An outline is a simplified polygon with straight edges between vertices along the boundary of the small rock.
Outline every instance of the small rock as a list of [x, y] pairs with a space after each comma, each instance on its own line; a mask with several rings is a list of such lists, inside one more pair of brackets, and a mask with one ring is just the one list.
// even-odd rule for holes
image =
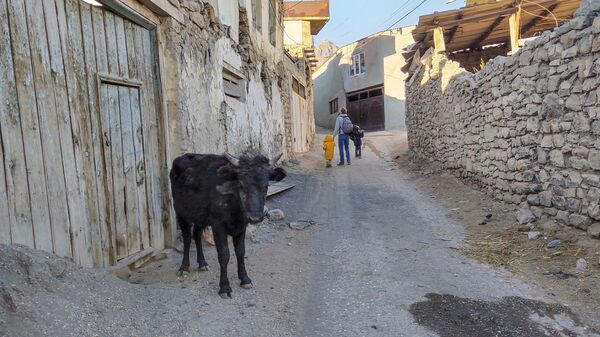
[[517, 213], [517, 221], [521, 224], [525, 224], [533, 221], [536, 219], [532, 211], [528, 208], [521, 208]]
[[268, 219], [272, 221], [279, 221], [284, 219], [285, 217], [285, 215], [283, 211], [279, 209], [272, 209], [274, 210], [269, 210], [267, 214]]
[[546, 248], [550, 249], [559, 248], [561, 244], [561, 240], [556, 239], [549, 242], [546, 246]]
[[595, 223], [588, 227], [587, 231], [590, 236], [597, 239], [600, 238], [600, 223]]
[[314, 222], [310, 221], [302, 220], [297, 221], [291, 222], [288, 224], [290, 228], [297, 230], [302, 230], [314, 224]]
[[534, 227], [532, 224], [527, 224], [520, 226], [517, 230], [520, 232], [527, 232], [531, 231]]
[[588, 266], [588, 265], [586, 260], [582, 258], [579, 258], [576, 263], [576, 269], [579, 270], [586, 270]]
[[252, 224], [248, 224], [246, 228], [246, 233], [245, 238], [254, 242], [253, 238], [257, 228], [256, 226]]
[[288, 246], [291, 246], [293, 244], [290, 242], [288, 242]]
[[541, 232], [537, 231], [530, 231], [532, 232], [528, 232], [528, 239], [531, 240], [536, 240], [541, 236]]

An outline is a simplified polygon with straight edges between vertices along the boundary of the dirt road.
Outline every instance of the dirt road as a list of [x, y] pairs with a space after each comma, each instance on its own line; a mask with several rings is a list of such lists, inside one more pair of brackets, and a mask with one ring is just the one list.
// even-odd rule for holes
[[[176, 278], [175, 272], [180, 261], [179, 252], [170, 253], [168, 259], [154, 263], [132, 276], [129, 283], [114, 278], [102, 271], [81, 270], [76, 268], [60, 275], [60, 286], [52, 287], [53, 272], [42, 289], [31, 280], [30, 268], [22, 268], [21, 259], [6, 260], [8, 253], [4, 253], [0, 271], [3, 301], [0, 331], [8, 336], [58, 335], [181, 336], [434, 336], [453, 337], [532, 336], [596, 336], [565, 306], [554, 303], [554, 299], [539, 288], [519, 280], [508, 272], [497, 270], [461, 254], [465, 233], [461, 226], [446, 216], [446, 210], [430, 196], [417, 187], [407, 173], [397, 167], [390, 156], [389, 134], [367, 134], [371, 146], [363, 151], [363, 159], [353, 160], [351, 166], [325, 168], [318, 149], [299, 158], [300, 164], [289, 169], [289, 181], [298, 183], [297, 187], [270, 200], [269, 207], [284, 209], [287, 221], [261, 224], [247, 247], [247, 268], [255, 286], [251, 291], [235, 287], [232, 300], [224, 300], [217, 296], [218, 266], [214, 247], [206, 247], [206, 256], [211, 268], [209, 272], [194, 271], [186, 278]], [[314, 225], [300, 231], [291, 229], [285, 222], [311, 219]], [[229, 265], [231, 281], [235, 280], [235, 258]], [[16, 255], [38, 259], [26, 250], [19, 250]], [[46, 257], [44, 261], [52, 272], [53, 259]], [[65, 315], [61, 308], [78, 313]], [[27, 272], [10, 274], [12, 268]], [[45, 268], [35, 268], [41, 274]]]

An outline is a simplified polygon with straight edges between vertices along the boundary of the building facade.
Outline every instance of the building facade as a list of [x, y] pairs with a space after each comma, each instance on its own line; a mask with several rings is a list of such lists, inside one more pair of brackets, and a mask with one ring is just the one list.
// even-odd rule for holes
[[400, 70], [405, 64], [405, 60], [402, 54], [402, 50], [414, 42], [411, 33], [413, 27], [405, 27], [378, 33], [340, 48], [332, 57], [316, 70], [313, 75], [315, 108], [315, 120], [317, 125], [329, 128], [333, 127], [337, 113], [341, 107], [346, 107], [353, 122], [370, 131], [400, 128], [405, 127], [405, 86], [406, 74]]
[[83, 266], [106, 266], [150, 248], [161, 249], [172, 244], [177, 234], [171, 204], [168, 176], [171, 160], [182, 153], [239, 153], [249, 149], [257, 150], [272, 158], [280, 154], [289, 157], [292, 122], [287, 123], [292, 108], [294, 76], [301, 79], [307, 76], [291, 63], [283, 48], [283, 3], [279, 0], [48, 0], [41, 1], [8, 0], [0, 3], [0, 127], [1, 134], [0, 199], [0, 243], [21, 244], [69, 257]]

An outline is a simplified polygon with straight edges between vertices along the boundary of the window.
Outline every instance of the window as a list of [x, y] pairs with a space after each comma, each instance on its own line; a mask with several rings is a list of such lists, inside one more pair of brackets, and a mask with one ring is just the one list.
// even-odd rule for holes
[[269, 2], [269, 40], [271, 44], [271, 45], [275, 46], [276, 45], [277, 35], [277, 2], [279, 1], [272, 0], [268, 0]]
[[359, 95], [357, 94], [355, 95], [348, 96], [348, 101], [351, 102], [358, 101], [359, 99]]
[[359, 53], [352, 56], [352, 62], [350, 65], [350, 76], [354, 76], [362, 74], [366, 72], [365, 58], [364, 53]]
[[223, 71], [223, 89], [225, 95], [243, 101], [245, 100], [244, 94], [245, 90], [243, 77], [239, 75], [234, 71], [229, 69], [224, 66]]
[[292, 84], [292, 88], [294, 92], [303, 98], [306, 98], [305, 89], [305, 87], [295, 78], [293, 78]]
[[329, 102], [330, 112], [330, 114], [334, 114], [334, 113], [338, 112], [338, 107], [339, 109], [338, 102], [338, 98], [335, 98], [335, 99]]
[[262, 31], [262, 0], [252, 0], [252, 17], [254, 28], [258, 30], [259, 32]]
[[371, 90], [369, 93], [369, 97], [375, 97], [383, 95], [383, 93], [382, 89], [374, 89], [376, 90]]

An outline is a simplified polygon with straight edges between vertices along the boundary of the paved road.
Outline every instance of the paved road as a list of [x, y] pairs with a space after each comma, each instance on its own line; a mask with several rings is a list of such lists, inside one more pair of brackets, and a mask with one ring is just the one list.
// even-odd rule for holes
[[[564, 308], [535, 301], [550, 301], [544, 295], [505, 272], [499, 272], [464, 256], [458, 251], [464, 237], [463, 229], [446, 217], [433, 198], [420, 192], [401, 170], [395, 169], [387, 155], [387, 146], [399, 139], [381, 134], [368, 137], [372, 149], [365, 149], [362, 159], [353, 160], [351, 166], [323, 169], [317, 152], [303, 158], [304, 174], [295, 177], [302, 182], [295, 191], [275, 202], [288, 209], [291, 218], [313, 219], [320, 223], [309, 240], [308, 248], [311, 252], [307, 279], [298, 308], [297, 336], [444, 336], [560, 336], [569, 331], [588, 336], [589, 332], [575, 326]], [[555, 320], [543, 316], [557, 314]]]

